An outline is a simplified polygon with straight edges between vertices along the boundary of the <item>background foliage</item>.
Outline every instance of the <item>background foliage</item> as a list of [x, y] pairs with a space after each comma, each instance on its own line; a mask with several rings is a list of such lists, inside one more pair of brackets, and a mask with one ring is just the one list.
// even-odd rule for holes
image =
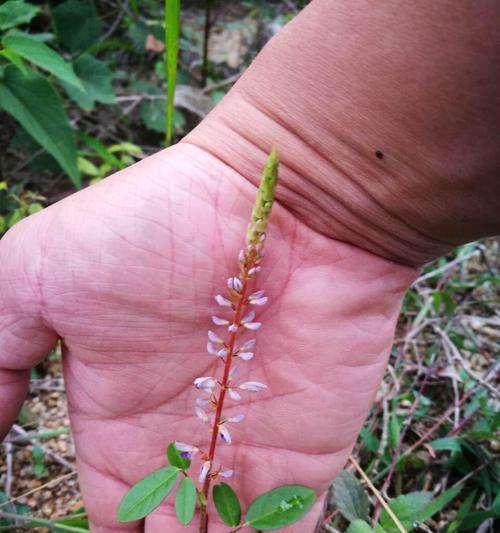
[[[164, 56], [166, 38], [164, 3], [152, 0], [68, 0], [40, 1], [8, 0], [0, 3], [0, 234], [22, 219], [82, 187], [157, 151], [165, 143], [166, 66]], [[407, 294], [387, 374], [353, 455], [372, 484], [409, 531], [493, 531], [500, 512], [498, 452], [500, 447], [498, 429], [498, 361], [500, 310], [498, 299], [498, 241], [468, 244], [429, 266]], [[87, 531], [87, 523], [75, 478], [74, 453], [66, 412], [59, 351], [33, 371], [30, 398], [0, 452], [0, 530]], [[183, 1], [172, 139], [176, 140], [197, 124], [223, 96], [267, 40], [298, 12], [306, 1], [279, 0], [193, 1]], [[325, 532], [398, 531], [378, 499], [351, 462], [333, 485], [319, 530]]]

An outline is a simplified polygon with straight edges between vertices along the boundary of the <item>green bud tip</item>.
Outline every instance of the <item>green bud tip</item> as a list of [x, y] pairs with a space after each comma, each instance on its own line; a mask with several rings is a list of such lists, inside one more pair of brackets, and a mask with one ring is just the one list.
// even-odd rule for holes
[[255, 204], [252, 212], [251, 221], [247, 234], [247, 240], [248, 244], [256, 244], [261, 234], [265, 232], [272, 207], [278, 178], [279, 156], [277, 150], [273, 147], [269, 155], [265, 164], [260, 185], [258, 190]]

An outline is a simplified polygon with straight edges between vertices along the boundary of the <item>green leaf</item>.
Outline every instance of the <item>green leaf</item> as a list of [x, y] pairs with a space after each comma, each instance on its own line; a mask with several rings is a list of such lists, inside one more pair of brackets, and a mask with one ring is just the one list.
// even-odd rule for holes
[[393, 450], [398, 448], [400, 443], [400, 424], [397, 415], [393, 412], [390, 419], [389, 426], [389, 444]]
[[0, 54], [8, 60], [13, 64], [25, 75], [28, 73], [27, 68], [22, 59], [18, 54], [8, 48], [4, 48], [4, 49], [0, 51]]
[[462, 503], [453, 520], [449, 523], [446, 533], [452, 533], [458, 530], [459, 527], [465, 518], [468, 514], [474, 502], [476, 496], [477, 490], [473, 490]]
[[81, 82], [74, 73], [72, 65], [64, 60], [59, 54], [42, 42], [33, 38], [28, 34], [16, 31], [5, 35], [2, 40], [2, 44], [7, 47], [26, 60], [51, 73], [60, 79], [78, 88], [83, 89]]
[[338, 475], [333, 484], [333, 491], [336, 505], [339, 511], [347, 520], [352, 521], [359, 519], [367, 521], [369, 518], [369, 501], [366, 493], [358, 479], [350, 472], [344, 470]]
[[132, 521], [143, 518], [152, 511], [163, 501], [173, 488], [179, 474], [179, 469], [171, 466], [160, 468], [152, 472], [133, 486], [125, 495], [120, 504], [117, 514], [117, 521], [124, 522]]
[[180, 0], [165, 0], [165, 27], [166, 31], [165, 60], [165, 71], [167, 83], [166, 120], [166, 146], [171, 145], [174, 123], [174, 100], [177, 71], [179, 41], [180, 25]]
[[239, 525], [241, 518], [241, 508], [238, 497], [232, 488], [225, 483], [221, 483], [213, 487], [213, 497], [215, 506], [221, 518], [226, 525], [233, 527]]
[[277, 488], [265, 493], [258, 497], [251, 503], [246, 516], [247, 523], [253, 528], [266, 531], [273, 530], [286, 526], [299, 520], [310, 510], [316, 499], [316, 495], [313, 490], [304, 486], [294, 485], [286, 485]]
[[378, 453], [380, 445], [380, 440], [372, 433], [366, 428], [362, 428], [360, 432], [360, 437], [363, 443], [367, 448], [367, 449], [373, 453]]
[[83, 54], [74, 63], [74, 69], [76, 74], [82, 82], [83, 90], [66, 83], [63, 84], [70, 98], [78, 104], [83, 110], [92, 110], [96, 101], [106, 104], [113, 104], [115, 101], [115, 94], [112, 87], [112, 81], [113, 75], [107, 64], [97, 59], [89, 54]]
[[60, 165], [68, 174], [77, 188], [81, 185], [79, 173], [76, 166], [77, 156], [74, 135], [60, 99], [52, 86], [45, 78], [30, 70], [26, 77], [15, 67], [11, 65], [5, 69], [4, 77], [0, 84], [0, 107], [15, 118], [34, 139], [57, 160]]
[[424, 522], [435, 514], [440, 511], [460, 493], [464, 486], [463, 483], [451, 487], [442, 493], [436, 498], [430, 502], [430, 504], [425, 507], [418, 517], [420, 521]]
[[193, 480], [189, 477], [185, 477], [181, 482], [177, 490], [175, 501], [175, 509], [178, 520], [184, 525], [188, 525], [193, 518], [196, 506], [196, 489]]
[[[389, 501], [389, 506], [394, 513], [406, 529], [411, 530], [416, 520], [420, 519], [421, 514], [429, 503], [432, 497], [432, 492], [422, 492], [414, 492], [401, 496]], [[380, 517], [380, 524], [387, 533], [398, 533], [399, 530], [385, 510], [383, 510]]]
[[93, 0], [67, 0], [52, 9], [52, 15], [57, 36], [61, 43], [73, 52], [83, 50], [95, 43], [98, 37], [100, 30], [100, 24]]
[[373, 531], [367, 522], [363, 520], [357, 519], [351, 523], [346, 533], [373, 533]]
[[22, 0], [11, 0], [0, 5], [0, 30], [5, 30], [29, 22], [38, 13], [39, 9], [38, 7], [28, 3], [26, 3]]
[[170, 442], [167, 448], [167, 456], [169, 463], [173, 466], [178, 468], [182, 470], [186, 470], [191, 466], [191, 461], [187, 458], [182, 456], [179, 450], [175, 446], [174, 442]]
[[461, 439], [456, 437], [446, 437], [444, 438], [436, 439], [429, 443], [431, 447], [436, 450], [443, 450], [460, 452], [462, 448]]

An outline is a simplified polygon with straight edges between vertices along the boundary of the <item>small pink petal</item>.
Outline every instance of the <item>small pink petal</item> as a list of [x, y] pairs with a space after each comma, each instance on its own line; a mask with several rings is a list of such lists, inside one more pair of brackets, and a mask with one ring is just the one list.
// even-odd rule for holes
[[262, 306], [266, 304], [268, 300], [268, 298], [267, 296], [256, 299], [249, 299], [249, 303], [253, 305]]
[[206, 398], [196, 398], [195, 402], [197, 406], [203, 407], [204, 406], [208, 405], [210, 402], [210, 400]]
[[224, 326], [229, 324], [230, 322], [227, 320], [217, 316], [212, 316], [212, 321], [213, 321], [215, 325]]
[[242, 318], [241, 323], [244, 324], [247, 322], [251, 322], [255, 317], [255, 310], [254, 312], [253, 310], [248, 313]]
[[228, 331], [232, 333], [236, 332], [238, 329], [238, 325], [236, 324], [232, 324], [228, 327]]
[[225, 470], [219, 472], [219, 476], [225, 478], [229, 478], [233, 476], [234, 472], [233, 470]]
[[235, 389], [231, 388], [229, 388], [228, 391], [230, 398], [236, 401], [241, 400], [241, 396]]
[[209, 422], [209, 418], [207, 414], [206, 414], [204, 410], [197, 406], [196, 405], [195, 411], [197, 416], [205, 423]]
[[217, 352], [217, 356], [220, 357], [224, 357], [228, 355], [229, 351], [229, 349], [227, 348], [223, 348]]
[[214, 332], [210, 330], [208, 332], [208, 337], [211, 342], [218, 344], [222, 344], [223, 342], [223, 340]]
[[244, 351], [252, 349], [255, 345], [256, 343], [256, 339], [249, 339], [251, 340], [247, 340], [241, 347], [241, 348], [239, 349]]
[[254, 356], [253, 352], [243, 352], [239, 351], [237, 355], [239, 357], [243, 360], [247, 361], [251, 360]]
[[219, 294], [215, 296], [215, 299], [218, 305], [225, 307], [233, 307], [233, 306], [232, 302], [228, 299]]
[[245, 382], [239, 385], [239, 388], [243, 390], [254, 392], [259, 392], [264, 390], [267, 389], [267, 385], [264, 384], [260, 382], [254, 381], [248, 381], [250, 382]]
[[248, 322], [243, 324], [244, 327], [251, 330], [258, 330], [261, 326], [262, 324], [259, 322]]
[[183, 442], [177, 441], [175, 441], [174, 444], [175, 448], [180, 451], [192, 454], [197, 454], [195, 453], [199, 452], [199, 448], [196, 447]]
[[245, 415], [243, 414], [238, 414], [240, 415], [236, 415], [227, 419], [227, 422], [238, 423], [242, 421], [245, 417]]
[[215, 347], [211, 342], [208, 342], [207, 345], [207, 349], [208, 353], [213, 355], [217, 355], [218, 351]]
[[194, 380], [194, 384], [196, 388], [203, 390], [210, 390], [214, 388], [216, 384], [216, 380], [214, 378], [207, 376], [204, 376], [197, 378]]
[[204, 483], [209, 473], [211, 468], [211, 463], [208, 461], [206, 461], [201, 465], [199, 477], [198, 479], [200, 483]]
[[219, 425], [219, 435], [224, 442], [228, 444], [232, 444], [232, 439], [230, 434], [228, 430], [223, 423], [222, 425]]

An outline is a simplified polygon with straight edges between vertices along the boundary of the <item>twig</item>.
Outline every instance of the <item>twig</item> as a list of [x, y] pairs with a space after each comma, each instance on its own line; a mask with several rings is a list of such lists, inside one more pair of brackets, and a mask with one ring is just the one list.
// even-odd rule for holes
[[453, 268], [457, 265], [460, 264], [474, 256], [481, 255], [481, 246], [477, 244], [478, 248], [472, 252], [458, 257], [444, 265], [430, 272], [419, 277], [413, 282], [412, 287], [447, 271]]
[[[27, 440], [33, 444], [41, 448], [45, 454], [58, 463], [62, 466], [66, 468], [71, 471], [75, 471], [75, 466], [73, 463], [69, 462], [56, 452], [51, 450], [45, 445], [40, 442], [36, 437], [37, 436], [41, 437], [44, 433], [40, 433], [36, 435], [31, 435], [27, 432], [21, 427], [17, 425], [13, 425], [13, 430], [20, 435], [19, 441], [24, 442]], [[69, 433], [69, 428], [64, 428], [64, 433], [62, 433], [60, 429], [52, 433], [53, 436]], [[9, 441], [13, 443], [17, 440], [14, 438]]]
[[383, 497], [373, 484], [370, 479], [365, 473], [359, 464], [352, 455], [349, 455], [349, 460], [354, 466], [359, 474], [363, 479], [381, 505], [393, 521], [400, 533], [407, 533], [407, 531], [389, 506]]
[[7, 499], [11, 498], [11, 493], [13, 477], [13, 448], [12, 444], [8, 442], [4, 444], [6, 456], [6, 474], [4, 486], [4, 491]]
[[201, 86], [205, 88], [208, 74], [208, 54], [210, 34], [212, 23], [211, 18], [211, 14], [212, 0], [205, 0], [205, 17], [204, 26], [203, 49], [203, 57], [201, 76]]
[[46, 483], [40, 486], [30, 490], [20, 495], [0, 504], [0, 508], [4, 507], [13, 503], [14, 502], [26, 497], [41, 490], [59, 482], [65, 479], [76, 475], [77, 471], [73, 471], [53, 479]]
[[500, 392], [494, 387], [472, 371], [467, 363], [456, 346], [451, 340], [447, 334], [447, 333], [437, 326], [433, 326], [436, 332], [441, 336], [445, 346], [447, 346], [451, 351], [453, 358], [457, 360], [461, 365], [466, 373], [475, 381], [483, 387], [487, 389], [490, 393], [498, 399], [500, 399]]
[[70, 532], [81, 533], [86, 530], [79, 527], [72, 526], [59, 523], [49, 520], [25, 515], [21, 515], [10, 513], [0, 511], [0, 518], [23, 522], [27, 522], [31, 525], [41, 526], [50, 528], [52, 530], [56, 525], [58, 531], [66, 531]]

